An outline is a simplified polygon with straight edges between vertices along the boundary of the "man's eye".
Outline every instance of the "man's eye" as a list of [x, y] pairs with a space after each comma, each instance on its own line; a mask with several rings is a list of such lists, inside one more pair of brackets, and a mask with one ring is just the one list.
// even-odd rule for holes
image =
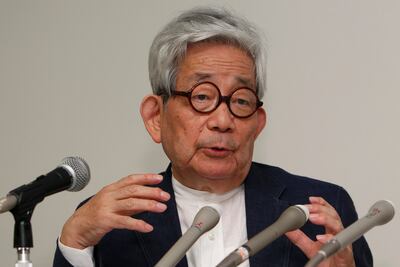
[[250, 101], [249, 101], [245, 99], [239, 98], [235, 100], [234, 103], [235, 103], [242, 106], [248, 106], [250, 105]]
[[209, 96], [204, 94], [200, 94], [192, 96], [192, 100], [197, 101], [205, 101], [210, 100]]

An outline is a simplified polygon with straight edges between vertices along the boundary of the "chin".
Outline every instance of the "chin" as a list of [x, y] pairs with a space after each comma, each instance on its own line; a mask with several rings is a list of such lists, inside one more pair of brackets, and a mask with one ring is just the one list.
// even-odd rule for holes
[[240, 180], [244, 179], [247, 174], [250, 164], [246, 164], [246, 161], [242, 160], [237, 160], [239, 159], [233, 156], [218, 158], [214, 158], [206, 157], [201, 154], [201, 156], [194, 157], [192, 161], [188, 163], [185, 167], [192, 170], [197, 175], [206, 179], [215, 180], [221, 180], [225, 179], [234, 180]]
[[215, 180], [233, 178], [238, 175], [240, 174], [239, 169], [236, 165], [234, 166], [228, 166], [230, 165], [225, 166], [222, 164], [217, 164], [208, 165], [198, 168], [198, 173], [202, 176], [208, 178], [206, 179], [211, 179]]

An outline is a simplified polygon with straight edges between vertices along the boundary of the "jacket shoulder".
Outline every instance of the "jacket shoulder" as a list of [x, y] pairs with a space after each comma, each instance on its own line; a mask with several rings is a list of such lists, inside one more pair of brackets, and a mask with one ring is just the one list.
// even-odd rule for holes
[[314, 178], [293, 174], [279, 167], [254, 162], [252, 166], [252, 175], [262, 177], [262, 179], [267, 179], [284, 187], [283, 196], [285, 193], [298, 194], [313, 193], [317, 194], [342, 191], [345, 191], [341, 186]]

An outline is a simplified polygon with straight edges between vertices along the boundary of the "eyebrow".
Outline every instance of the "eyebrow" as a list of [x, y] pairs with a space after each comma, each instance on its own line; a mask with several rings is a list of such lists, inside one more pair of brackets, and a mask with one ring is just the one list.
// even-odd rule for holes
[[[195, 73], [187, 77], [187, 81], [189, 81], [189, 82], [194, 80], [197, 82], [199, 82], [210, 79], [213, 75], [206, 73], [202, 73], [198, 72], [200, 73]], [[236, 76], [235, 79], [238, 83], [244, 85], [242, 86], [248, 87], [252, 89], [254, 89], [255, 86], [250, 79], [248, 79], [238, 76]]]
[[212, 75], [211, 74], [203, 73], [194, 73], [194, 74], [188, 77], [189, 82], [190, 81], [195, 80], [196, 82], [200, 82], [201, 81], [206, 80], [212, 77]]
[[242, 84], [247, 87], [254, 89], [255, 85], [253, 85], [253, 83], [248, 79], [240, 77], [235, 77], [236, 81], [237, 81], [241, 84]]

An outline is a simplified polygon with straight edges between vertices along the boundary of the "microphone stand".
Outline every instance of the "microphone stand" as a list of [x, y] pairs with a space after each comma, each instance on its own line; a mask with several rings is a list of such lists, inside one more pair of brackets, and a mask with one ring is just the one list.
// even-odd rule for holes
[[30, 248], [25, 248], [26, 247], [22, 248], [17, 248], [18, 258], [17, 263], [16, 261], [15, 267], [32, 267], [33, 265], [31, 261], [30, 260]]
[[[30, 250], [33, 246], [33, 239], [31, 223], [30, 221], [35, 207], [41, 200], [38, 201], [34, 198], [30, 198], [28, 194], [24, 194], [21, 198], [30, 199], [32, 201], [22, 201], [19, 198], [19, 204], [10, 211], [13, 215], [15, 221], [14, 228], [14, 246], [17, 250], [17, 261], [14, 267], [34, 267], [30, 259]], [[21, 188], [18, 188], [10, 192], [11, 194], [16, 192]], [[18, 196], [18, 194], [15, 195]]]

